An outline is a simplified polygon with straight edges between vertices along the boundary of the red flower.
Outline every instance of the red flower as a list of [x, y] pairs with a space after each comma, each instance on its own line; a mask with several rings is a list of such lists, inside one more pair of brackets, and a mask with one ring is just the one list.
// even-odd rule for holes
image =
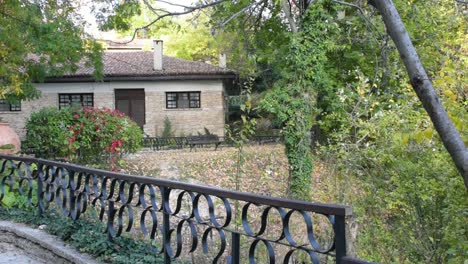
[[76, 113], [73, 117], [76, 119], [80, 118], [79, 117], [78, 113], [77, 115]]

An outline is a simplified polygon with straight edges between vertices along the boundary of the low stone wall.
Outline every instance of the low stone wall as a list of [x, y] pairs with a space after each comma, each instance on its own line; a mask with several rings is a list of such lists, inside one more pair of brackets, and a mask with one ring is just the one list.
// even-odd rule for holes
[[49, 234], [41, 230], [31, 228], [22, 224], [14, 223], [6, 221], [0, 221], [0, 263], [36, 263], [40, 264], [44, 263], [65, 264], [98, 264], [91, 256], [79, 252], [56, 237]]

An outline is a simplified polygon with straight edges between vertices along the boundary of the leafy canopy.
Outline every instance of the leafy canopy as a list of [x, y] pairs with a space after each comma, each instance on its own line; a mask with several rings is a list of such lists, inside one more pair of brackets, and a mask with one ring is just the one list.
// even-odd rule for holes
[[88, 66], [94, 66], [95, 72], [95, 77], [99, 79], [102, 74], [101, 49], [100, 45], [85, 34], [84, 29], [85, 21], [77, 14], [78, 4], [67, 1], [50, 0], [46, 1], [1, 1], [0, 10], [0, 98], [12, 100], [37, 98], [40, 94], [34, 87], [33, 82], [43, 82], [45, 77], [60, 75], [77, 70], [77, 63], [84, 57]]

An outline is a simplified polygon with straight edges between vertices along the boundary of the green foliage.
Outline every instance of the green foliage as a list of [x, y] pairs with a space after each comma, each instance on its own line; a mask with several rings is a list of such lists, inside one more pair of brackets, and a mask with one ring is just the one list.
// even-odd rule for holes
[[44, 108], [37, 112], [32, 113], [26, 125], [27, 132], [25, 141], [22, 145], [22, 149], [31, 149], [39, 157], [45, 158], [58, 157], [64, 157], [68, 155], [68, 144], [69, 136], [67, 132], [73, 121], [73, 116], [71, 111], [58, 109], [53, 107]]
[[336, 7], [321, 1], [315, 4], [302, 19], [301, 23], [302, 31], [293, 36], [291, 49], [287, 58], [287, 67], [283, 74], [283, 78], [275, 84], [274, 89], [270, 91], [263, 101], [262, 108], [275, 116], [277, 122], [282, 126], [287, 155], [291, 169], [290, 173], [291, 179], [290, 191], [292, 197], [300, 199], [309, 199], [311, 190], [311, 176], [313, 168], [310, 146], [310, 132], [314, 123], [314, 115], [325, 107], [322, 105], [329, 105], [333, 101], [331, 97], [334, 88], [330, 73], [327, 69], [328, 59], [327, 55], [339, 49], [334, 40], [339, 32], [337, 25], [333, 20], [336, 13]]
[[0, 148], [0, 150], [6, 150], [13, 149], [16, 147], [12, 144], [4, 144], [6, 145], [1, 145]]
[[19, 208], [23, 209], [28, 208], [28, 202], [26, 197], [22, 195], [18, 192], [18, 185], [16, 182], [11, 191], [9, 186], [4, 186], [5, 192], [4, 196], [3, 197], [0, 202], [1, 206], [5, 208]]
[[74, 3], [57, 1], [52, 0], [39, 3], [35, 1], [2, 1], [0, 8], [0, 62], [0, 98], [12, 101], [25, 98], [29, 99], [38, 97], [39, 93], [31, 83], [43, 81], [46, 76], [53, 76], [75, 71], [77, 67], [77, 63], [84, 58], [87, 63], [94, 66], [96, 77], [100, 78], [102, 74], [102, 64], [100, 60], [101, 47], [83, 32], [83, 20], [77, 13], [78, 5]]
[[172, 127], [172, 123], [168, 117], [166, 116], [164, 120], [162, 133], [162, 137], [172, 137], [174, 136], [174, 132]]
[[[343, 141], [341, 145], [330, 145], [323, 148], [322, 156], [328, 156], [328, 163], [333, 163], [339, 173], [345, 178], [350, 180], [340, 188], [346, 198], [340, 202], [352, 204], [358, 218], [359, 234], [356, 247], [359, 257], [384, 263], [461, 263], [467, 256], [466, 212], [468, 197], [462, 181], [438, 138], [429, 133], [421, 133], [430, 123], [421, 110], [414, 110], [418, 103], [414, 100], [406, 105], [383, 111], [377, 116], [360, 124], [363, 129], [361, 133], [369, 135], [370, 140], [357, 142], [339, 135]], [[349, 182], [359, 183], [354, 191]]]
[[139, 149], [142, 139], [142, 131], [136, 124], [117, 110], [85, 108], [76, 109], [70, 108], [60, 109], [46, 108], [32, 114], [26, 125], [27, 131], [26, 140], [24, 144], [24, 148], [31, 148], [38, 157], [48, 158], [53, 157], [62, 157], [74, 162], [87, 163], [101, 163], [103, 158], [108, 159], [113, 170], [121, 153], [129, 152], [131, 153], [135, 152]]
[[257, 122], [256, 118], [252, 117], [254, 109], [253, 110], [252, 99], [253, 78], [248, 78], [243, 84], [241, 95], [242, 96], [238, 97], [243, 99], [243, 101], [240, 105], [241, 115], [241, 120], [235, 122], [231, 125], [226, 126], [226, 136], [229, 141], [233, 142], [235, 147], [241, 150], [243, 145], [248, 141], [250, 137], [254, 135], [255, 133]]
[[147, 242], [139, 241], [124, 237], [120, 237], [111, 242], [104, 231], [105, 227], [102, 223], [97, 222], [90, 218], [75, 221], [59, 216], [55, 213], [51, 213], [45, 214], [41, 217], [30, 211], [0, 208], [0, 219], [17, 221], [36, 226], [42, 225], [46, 225], [47, 232], [57, 236], [66, 242], [77, 248], [79, 251], [93, 255], [98, 261], [102, 261], [108, 263], [118, 263], [122, 264], [131, 263], [160, 263], [163, 261], [161, 256], [156, 255], [151, 249], [151, 245]]

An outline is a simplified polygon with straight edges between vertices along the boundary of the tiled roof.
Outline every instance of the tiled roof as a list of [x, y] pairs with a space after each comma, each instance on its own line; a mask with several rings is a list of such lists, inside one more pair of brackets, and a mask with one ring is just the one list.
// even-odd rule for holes
[[[191, 61], [165, 56], [163, 56], [163, 70], [153, 70], [153, 51], [132, 51], [130, 52], [107, 52], [103, 53], [103, 66], [104, 80], [109, 79], [118, 78], [122, 80], [147, 77], [148, 78], [163, 79], [197, 78], [201, 79], [205, 77], [214, 77], [227, 78], [235, 76], [235, 72], [231, 70], [212, 65], [204, 62]], [[84, 78], [88, 79], [93, 77], [94, 68], [85, 66], [85, 62], [80, 62], [78, 70], [76, 72], [57, 77], [48, 78], [49, 82], [55, 79], [74, 79], [78, 80]]]

